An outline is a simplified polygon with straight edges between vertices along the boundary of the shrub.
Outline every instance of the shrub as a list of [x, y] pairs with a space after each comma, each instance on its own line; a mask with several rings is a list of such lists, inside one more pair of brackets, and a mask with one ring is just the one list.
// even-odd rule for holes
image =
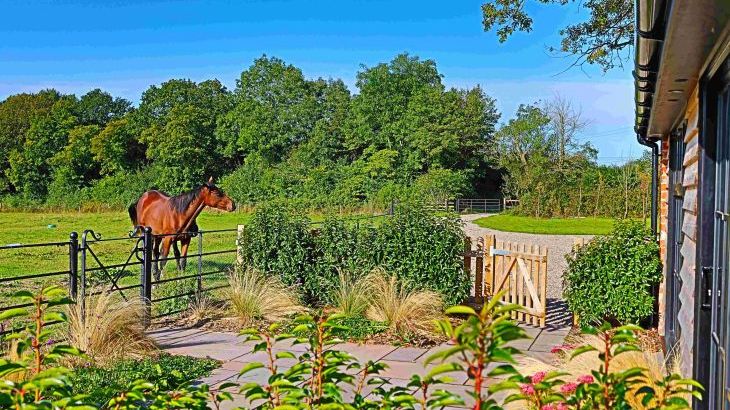
[[230, 304], [233, 313], [245, 326], [257, 319], [264, 319], [271, 322], [281, 320], [290, 315], [301, 311], [302, 309], [298, 302], [296, 293], [292, 288], [285, 285], [277, 275], [268, 275], [252, 268], [238, 268], [228, 276], [230, 287], [227, 291]]
[[116, 300], [111, 293], [101, 291], [99, 295], [87, 297], [85, 305], [85, 316], [81, 304], [70, 305], [68, 309], [68, 326], [67, 337], [70, 344], [79, 348], [97, 365], [105, 365], [121, 358], [130, 357], [137, 357], [151, 354], [157, 349], [153, 340], [145, 333], [144, 324], [144, 306], [139, 300], [134, 299], [127, 301]]
[[416, 290], [408, 283], [399, 279], [395, 276], [387, 273], [380, 269], [375, 269], [366, 279], [370, 292], [370, 302], [366, 312], [366, 317], [374, 321], [386, 323], [391, 331], [401, 334], [418, 334], [424, 336], [435, 336], [435, 321], [443, 317], [443, 304], [442, 299], [438, 293], [426, 290]]
[[365, 252], [369, 252], [372, 266], [380, 266], [389, 272], [419, 288], [435, 291], [441, 295], [446, 305], [453, 305], [461, 303], [470, 295], [471, 281], [463, 266], [464, 236], [459, 219], [454, 216], [438, 217], [416, 206], [406, 205], [396, 207], [394, 216], [383, 220], [382, 224], [376, 228], [376, 237], [362, 242], [366, 244]]
[[301, 284], [307, 301], [315, 305], [332, 304], [334, 300], [339, 269], [346, 270], [355, 277], [362, 276], [375, 267], [380, 266], [418, 288], [435, 291], [450, 305], [460, 303], [468, 297], [471, 285], [470, 279], [463, 269], [463, 233], [456, 217], [437, 217], [417, 207], [404, 205], [396, 209], [395, 215], [359, 226], [346, 220], [329, 217], [313, 233], [309, 229], [309, 220], [281, 207], [271, 206], [259, 207], [244, 232], [241, 255], [245, 264], [265, 272], [280, 274], [285, 284]]
[[564, 274], [564, 296], [571, 311], [579, 315], [581, 322], [596, 323], [605, 320], [621, 323], [637, 323], [652, 314], [654, 301], [651, 290], [661, 280], [661, 276], [658, 245], [647, 228], [638, 222], [626, 221], [618, 221], [610, 235], [596, 238], [567, 257], [568, 266]]
[[307, 220], [304, 216], [294, 213], [283, 205], [275, 204], [270, 204], [258, 207], [242, 235], [241, 257], [245, 265], [266, 273], [276, 272], [287, 285], [302, 284], [306, 271], [311, 265], [311, 238]]
[[355, 280], [372, 267], [369, 260], [362, 252], [365, 245], [361, 245], [363, 234], [354, 224], [348, 224], [346, 220], [331, 216], [326, 218], [320, 226], [313, 231], [311, 248], [312, 252], [311, 259], [314, 263], [305, 272], [303, 287], [309, 300], [317, 304], [337, 304], [338, 292], [342, 291], [339, 272], [346, 270], [350, 280]]
[[221, 365], [218, 361], [210, 359], [203, 359], [165, 354], [161, 354], [152, 358], [136, 359], [126, 359], [115, 362], [105, 367], [92, 366], [77, 368], [70, 377], [74, 393], [88, 395], [88, 401], [100, 406], [104, 404], [121, 392], [126, 390], [130, 381], [139, 380], [144, 380], [151, 383], [160, 384], [164, 383], [176, 386], [182, 382], [190, 382], [209, 375], [212, 371]]

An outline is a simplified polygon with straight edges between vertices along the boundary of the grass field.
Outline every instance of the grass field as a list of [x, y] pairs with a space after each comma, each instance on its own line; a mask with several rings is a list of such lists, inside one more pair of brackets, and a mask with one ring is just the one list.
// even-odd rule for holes
[[609, 218], [596, 218], [592, 217], [580, 218], [538, 218], [503, 214], [476, 219], [474, 223], [482, 227], [508, 232], [515, 232], [539, 234], [586, 235], [600, 235], [609, 233], [613, 226], [615, 219]]

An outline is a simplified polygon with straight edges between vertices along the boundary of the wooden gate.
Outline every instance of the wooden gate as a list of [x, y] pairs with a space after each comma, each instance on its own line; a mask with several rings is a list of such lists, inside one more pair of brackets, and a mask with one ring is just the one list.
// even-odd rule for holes
[[502, 298], [502, 302], [516, 304], [522, 306], [522, 311], [513, 313], [513, 319], [529, 323], [541, 327], [545, 327], [547, 298], [546, 299], [548, 248], [526, 244], [520, 244], [509, 242], [497, 241], [492, 234], [478, 239], [477, 250], [469, 252], [476, 256], [475, 285], [475, 294], [477, 301], [485, 297], [490, 298], [502, 291], [505, 292]]

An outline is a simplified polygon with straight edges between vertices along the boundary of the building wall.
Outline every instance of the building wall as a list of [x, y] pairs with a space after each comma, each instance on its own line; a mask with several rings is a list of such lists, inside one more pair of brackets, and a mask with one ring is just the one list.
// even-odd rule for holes
[[683, 204], [683, 221], [682, 226], [683, 242], [680, 251], [682, 258], [682, 265], [680, 269], [682, 284], [679, 297], [680, 303], [679, 313], [680, 335], [680, 357], [684, 358], [682, 365], [682, 370], [685, 376], [692, 376], [692, 359], [694, 351], [693, 341], [694, 335], [694, 313], [696, 263], [697, 223], [698, 206], [697, 205], [699, 153], [698, 149], [699, 129], [699, 103], [698, 92], [696, 88], [689, 100], [685, 115], [687, 126], [684, 138], [686, 144], [683, 165], [683, 187], [684, 191]]
[[663, 279], [659, 286], [658, 295], [659, 306], [658, 313], [658, 330], [659, 334], [664, 334], [665, 320], [665, 299], [666, 279], [669, 273], [667, 270], [668, 265], [667, 260], [668, 219], [669, 193], [669, 156], [670, 142], [668, 134], [662, 138], [660, 147], [659, 182], [660, 180], [659, 193], [659, 232], [660, 260], [665, 261], [663, 264]]

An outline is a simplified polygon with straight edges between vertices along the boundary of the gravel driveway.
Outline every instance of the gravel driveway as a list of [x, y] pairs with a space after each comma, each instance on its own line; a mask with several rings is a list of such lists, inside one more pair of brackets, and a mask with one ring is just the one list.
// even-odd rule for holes
[[566, 266], [565, 255], [571, 251], [575, 237], [581, 237], [590, 239], [593, 235], [553, 235], [520, 233], [506, 232], [480, 227], [471, 222], [478, 218], [490, 216], [492, 214], [472, 214], [470, 215], [463, 215], [461, 219], [464, 221], [464, 230], [466, 235], [472, 238], [473, 242], [477, 238], [487, 234], [494, 234], [497, 241], [505, 241], [519, 243], [526, 243], [548, 248], [548, 272], [547, 295], [548, 299], [562, 299], [562, 274]]

